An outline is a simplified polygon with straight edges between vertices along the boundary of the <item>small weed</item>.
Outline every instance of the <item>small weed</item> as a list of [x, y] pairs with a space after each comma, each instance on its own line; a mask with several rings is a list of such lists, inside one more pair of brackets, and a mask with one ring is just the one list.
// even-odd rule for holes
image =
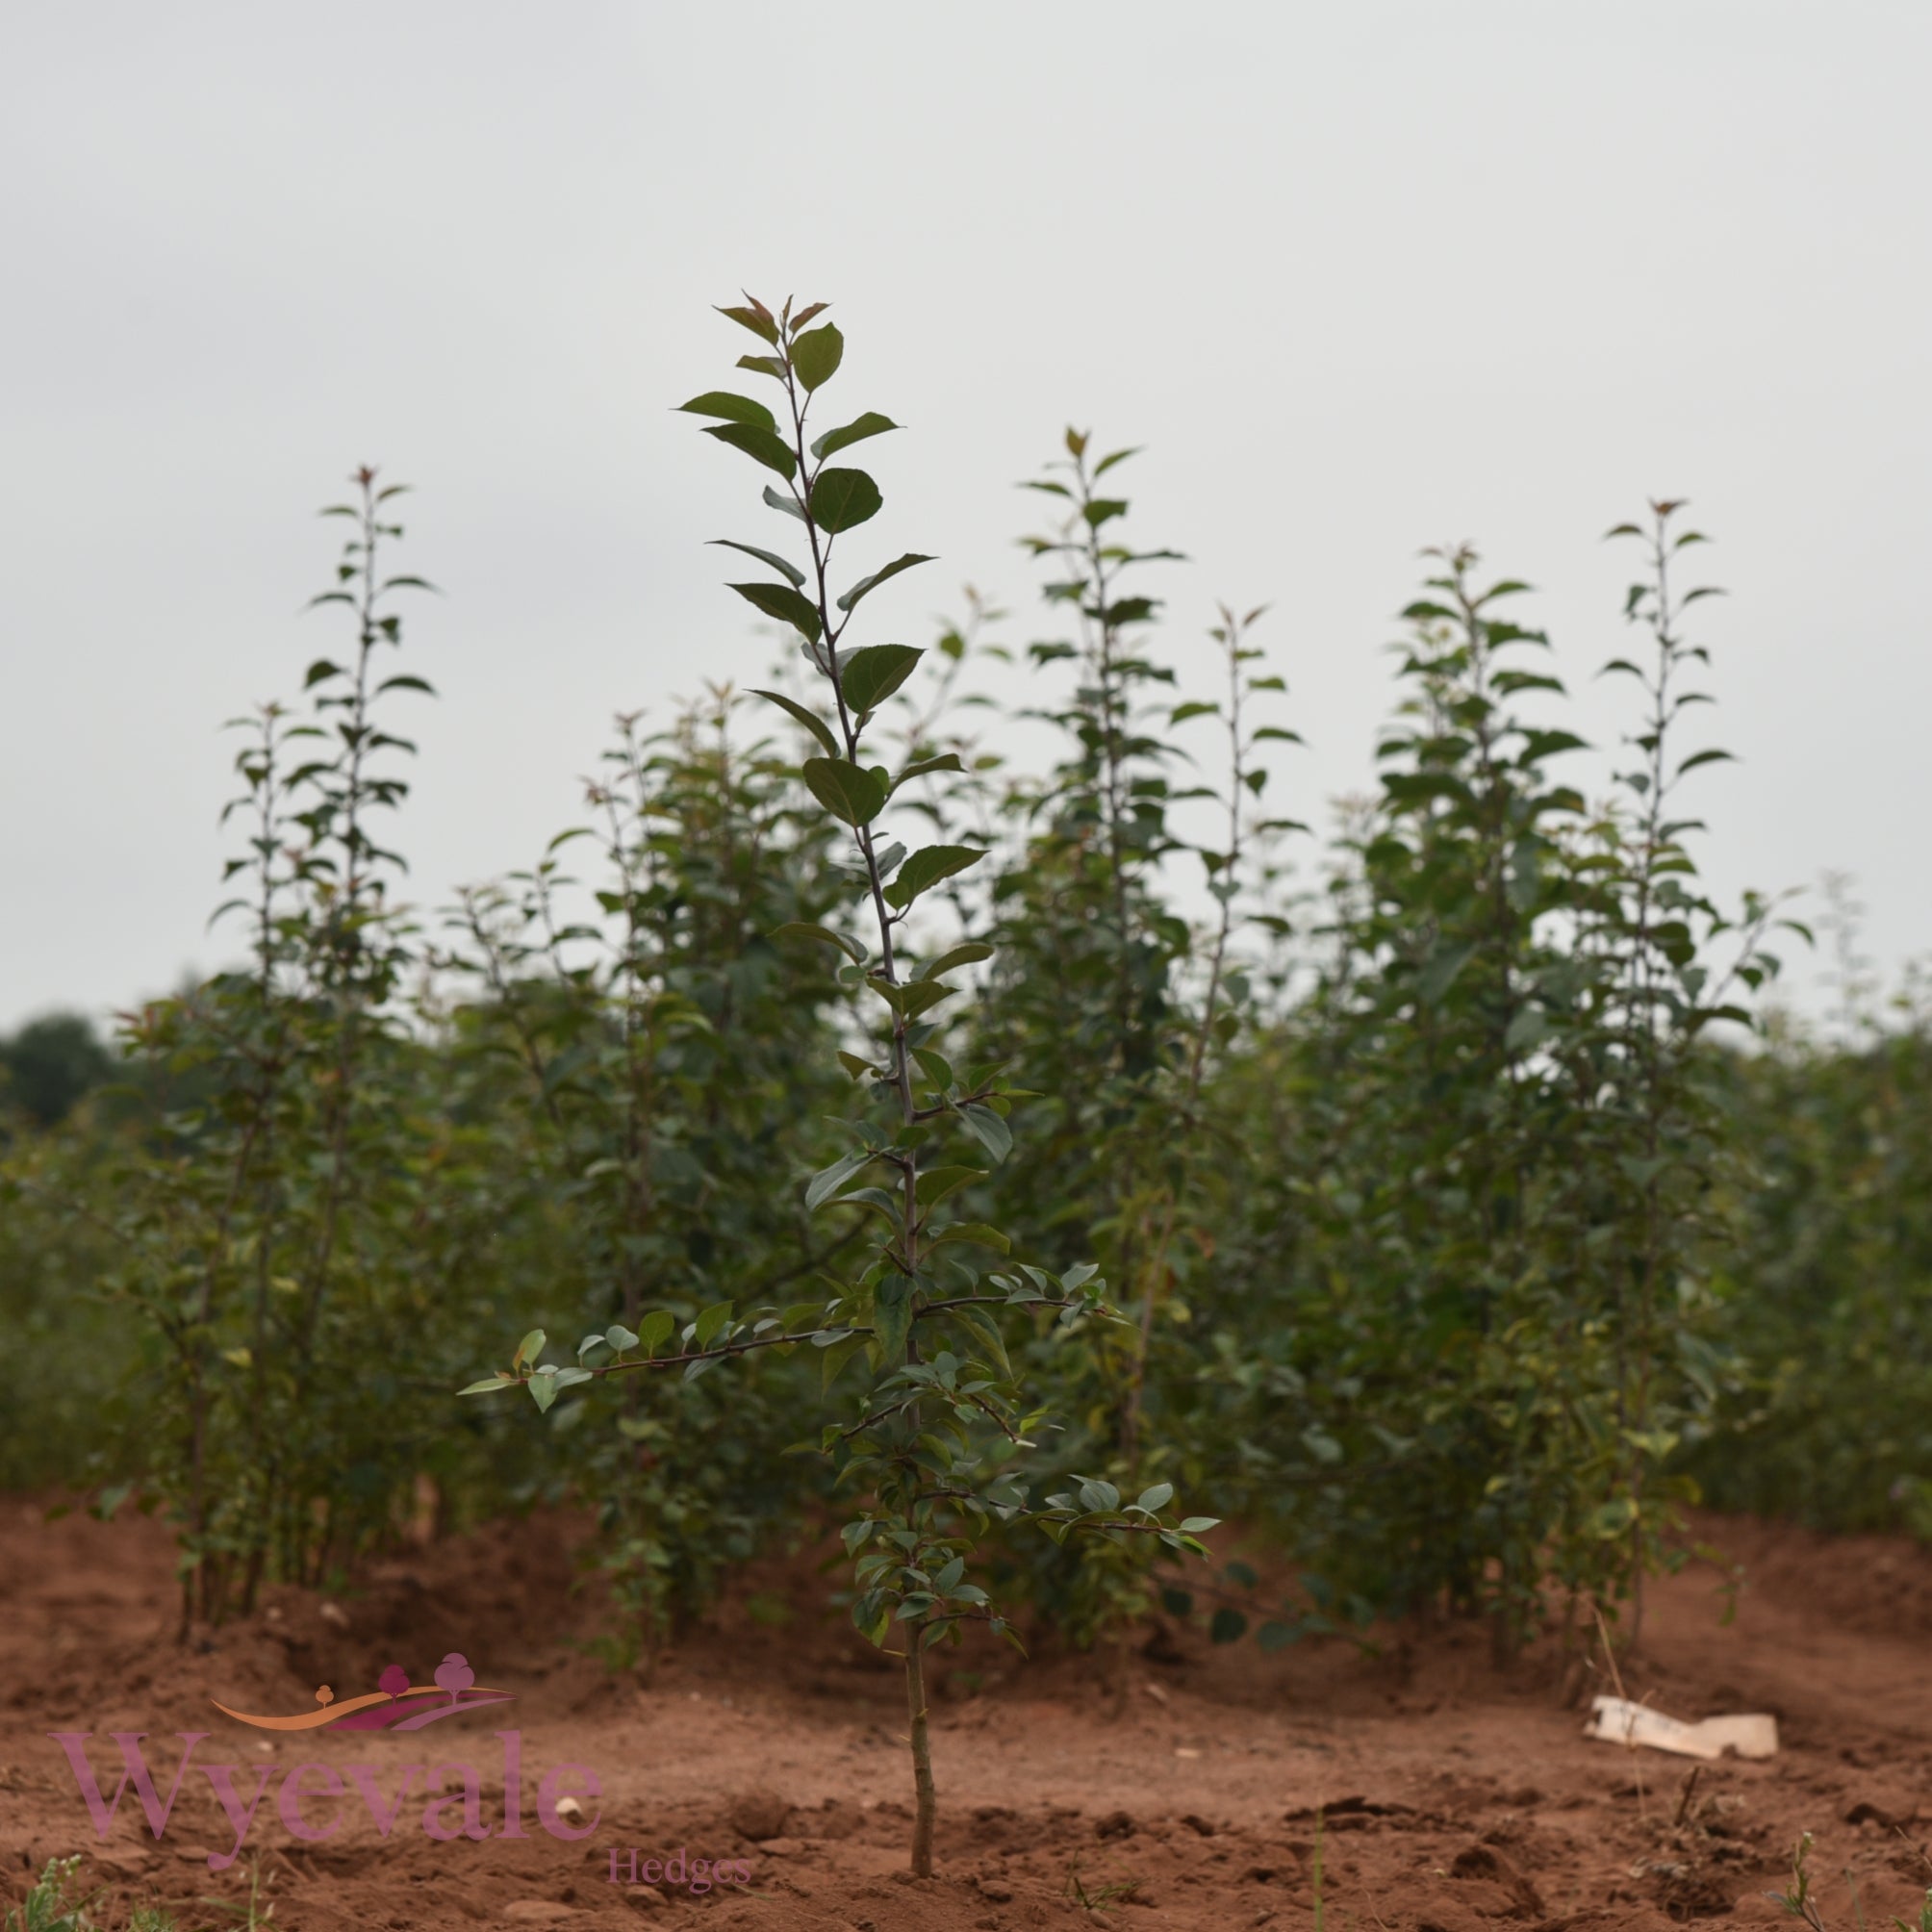
[[[91, 1914], [99, 1893], [83, 1897], [73, 1896], [81, 1856], [51, 1860], [21, 1906], [8, 1914], [3, 1932], [110, 1932], [110, 1928]], [[126, 1932], [181, 1932], [177, 1919], [156, 1906], [137, 1906], [127, 1923]], [[267, 1914], [260, 1919], [248, 1919], [250, 1926], [266, 1922]]]
[[1817, 1932], [1828, 1932], [1814, 1897], [1808, 1865], [1813, 1843], [1813, 1834], [1807, 1831], [1800, 1834], [1792, 1850], [1791, 1891], [1782, 1893], [1767, 1893], [1767, 1896], [1778, 1904], [1787, 1915], [1800, 1919]]
[[[1813, 1834], [1808, 1831], [1801, 1834], [1792, 1850], [1791, 1890], [1765, 1894], [1789, 1916], [1798, 1919], [1815, 1932], [1829, 1932], [1816, 1898], [1808, 1865], [1814, 1842]], [[1914, 1923], [1892, 1914], [1889, 1923], [1899, 1932], [1932, 1932], [1932, 1889], [1928, 1889]], [[1855, 1881], [1848, 1870], [1844, 1874], [1851, 1897], [1857, 1932], [1866, 1932], [1868, 1921]]]
[[64, 1859], [51, 1859], [20, 1907], [8, 1915], [4, 1932], [96, 1932], [96, 1922], [89, 1913], [93, 1897], [78, 1898], [71, 1896], [81, 1860], [77, 1854]]
[[1071, 1866], [1063, 1895], [1093, 1916], [1112, 1909], [1115, 1904], [1131, 1897], [1138, 1891], [1141, 1880], [1134, 1879], [1104, 1884], [1090, 1890], [1080, 1876], [1077, 1860]]
[[1900, 1932], [1932, 1932], [1932, 1889], [1928, 1889], [1925, 1898], [1921, 1903], [1915, 1922], [1909, 1922], [1894, 1914], [1891, 1922]]
[[256, 1932], [256, 1928], [269, 1925], [273, 1919], [275, 1908], [273, 1901], [264, 1904], [264, 1894], [273, 1884], [272, 1876], [265, 1886], [262, 1876], [259, 1853], [252, 1861], [249, 1868], [249, 1893], [245, 1904], [210, 1896], [204, 1897], [201, 1902], [221, 1912], [233, 1915], [248, 1932]]
[[1747, 1577], [1745, 1566], [1728, 1556], [1724, 1551], [1707, 1541], [1693, 1545], [1692, 1556], [1711, 1564], [1719, 1571], [1720, 1579], [1713, 1590], [1720, 1605], [1718, 1620], [1719, 1628], [1729, 1628], [1736, 1622], [1741, 1595], [1746, 1587]]

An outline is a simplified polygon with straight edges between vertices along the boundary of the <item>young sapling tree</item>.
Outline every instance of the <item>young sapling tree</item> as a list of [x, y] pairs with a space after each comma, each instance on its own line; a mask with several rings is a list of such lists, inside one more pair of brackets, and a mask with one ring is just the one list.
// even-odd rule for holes
[[870, 999], [873, 1021], [840, 1062], [859, 1092], [847, 1152], [808, 1181], [807, 1207], [857, 1206], [871, 1218], [872, 1247], [856, 1263], [819, 1274], [824, 1293], [795, 1306], [740, 1312], [722, 1301], [680, 1327], [664, 1309], [584, 1338], [572, 1364], [543, 1362], [544, 1333], [525, 1335], [508, 1368], [470, 1385], [466, 1394], [524, 1385], [542, 1411], [567, 1386], [649, 1368], [698, 1377], [756, 1349], [816, 1349], [828, 1399], [848, 1368], [859, 1371], [859, 1388], [836, 1407], [820, 1438], [855, 1508], [842, 1534], [854, 1574], [853, 1620], [870, 1641], [903, 1658], [915, 1804], [910, 1869], [930, 1875], [936, 1809], [928, 1721], [926, 1653], [977, 1621], [1017, 1642], [1008, 1622], [968, 1572], [992, 1522], [1033, 1521], [1057, 1540], [1079, 1533], [1198, 1553], [1212, 1518], [1173, 1516], [1173, 1486], [1157, 1483], [1131, 1501], [1098, 1476], [1033, 1502], [1024, 1462], [1043, 1423], [1013, 1370], [1002, 1323], [1120, 1323], [1093, 1263], [1061, 1272], [1007, 1261], [1011, 1241], [994, 1226], [952, 1217], [944, 1204], [1011, 1151], [1007, 1113], [1022, 1096], [998, 1065], [957, 1070], [939, 1049], [937, 1008], [962, 992], [949, 976], [992, 954], [987, 945], [928, 943], [912, 922], [919, 900], [984, 856], [978, 847], [938, 843], [911, 851], [885, 830], [894, 796], [913, 779], [961, 770], [956, 752], [913, 758], [896, 771], [869, 759], [868, 733], [881, 705], [914, 674], [924, 652], [907, 645], [847, 643], [856, 609], [879, 586], [928, 558], [906, 552], [836, 591], [831, 568], [840, 538], [877, 516], [883, 499], [872, 475], [830, 459], [898, 425], [872, 410], [808, 437], [815, 401], [843, 362], [843, 337], [819, 304], [775, 312], [750, 297], [722, 311], [764, 344], [739, 364], [775, 386], [777, 410], [737, 392], [708, 391], [684, 405], [717, 438], [774, 474], [762, 493], [804, 561], [754, 544], [719, 539], [770, 573], [731, 587], [762, 613], [793, 627], [824, 704], [766, 692], [812, 739], [801, 782], [850, 842], [866, 936], [820, 923], [790, 923], [774, 935], [836, 948], [847, 985]]

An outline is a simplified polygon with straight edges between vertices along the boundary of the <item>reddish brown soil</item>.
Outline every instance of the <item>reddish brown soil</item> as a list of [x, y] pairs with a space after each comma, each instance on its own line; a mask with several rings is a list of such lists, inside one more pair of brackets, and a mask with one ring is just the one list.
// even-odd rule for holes
[[[1124, 1703], [1086, 1660], [971, 1656], [936, 1688], [935, 1752], [943, 1811], [935, 1879], [904, 1877], [908, 1787], [899, 1679], [824, 1607], [826, 1585], [805, 1557], [765, 1564], [644, 1684], [608, 1676], [573, 1643], [594, 1614], [572, 1581], [567, 1530], [507, 1525], [391, 1562], [341, 1600], [279, 1590], [257, 1617], [180, 1647], [173, 1641], [169, 1550], [151, 1522], [46, 1521], [26, 1500], [0, 1498], [0, 1903], [13, 1903], [47, 1858], [79, 1851], [110, 1928], [140, 1900], [167, 1904], [186, 1928], [241, 1923], [251, 1858], [277, 1928], [468, 1928], [478, 1922], [930, 1931], [1063, 1925], [1291, 1928], [1314, 1924], [1318, 1889], [1329, 1928], [1647, 1927], [1709, 1917], [1770, 1924], [1792, 1841], [1809, 1828], [1827, 1923], [1858, 1925], [1847, 1872], [1872, 1928], [1916, 1916], [1932, 1872], [1919, 1842], [1932, 1831], [1932, 1553], [1878, 1538], [1836, 1540], [1731, 1520], [1699, 1524], [1748, 1574], [1735, 1625], [1720, 1628], [1719, 1571], [1700, 1563], [1655, 1589], [1646, 1652], [1626, 1688], [1676, 1716], [1767, 1709], [1780, 1718], [1784, 1749], [1771, 1763], [1706, 1765], [1685, 1801], [1686, 1761], [1588, 1741], [1556, 1694], [1556, 1658], [1532, 1655], [1499, 1677], [1476, 1630], [1412, 1632], [1370, 1657], [1335, 1643], [1261, 1657], [1250, 1645], [1216, 1649], [1190, 1632], [1132, 1658]], [[165, 1792], [185, 1729], [210, 1732], [193, 1762], [267, 1766], [370, 1764], [386, 1798], [405, 1763], [473, 1759], [485, 1771], [485, 1821], [501, 1819], [496, 1728], [521, 1729], [526, 1786], [563, 1761], [592, 1767], [603, 1784], [589, 1838], [433, 1842], [420, 1831], [420, 1780], [386, 1842], [352, 1793], [328, 1843], [299, 1844], [272, 1816], [275, 1784], [235, 1867], [211, 1873], [206, 1853], [234, 1843], [208, 1780], [190, 1771], [165, 1839], [156, 1842], [128, 1799], [101, 1842], [51, 1730], [87, 1730], [109, 1793], [120, 1772], [108, 1732], [146, 1731]], [[505, 1716], [462, 1716], [408, 1739], [374, 1734], [269, 1741], [209, 1707], [293, 1714], [326, 1682], [347, 1697], [397, 1661], [420, 1683], [451, 1648], [520, 1699]], [[747, 1863], [750, 1886], [646, 1890], [609, 1881], [611, 1849]]]

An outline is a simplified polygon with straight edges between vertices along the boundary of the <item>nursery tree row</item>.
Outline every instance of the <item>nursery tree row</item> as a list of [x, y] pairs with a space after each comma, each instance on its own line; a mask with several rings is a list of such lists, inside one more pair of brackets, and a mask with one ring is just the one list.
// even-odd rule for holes
[[[125, 1017], [112, 1057], [74, 1028], [27, 1030], [1, 1051], [0, 1295], [20, 1363], [0, 1478], [165, 1513], [180, 1538], [183, 1627], [247, 1613], [267, 1582], [340, 1580], [429, 1507], [445, 1527], [539, 1505], [587, 1506], [620, 1613], [613, 1660], [644, 1658], [784, 1527], [842, 1527], [853, 1620], [904, 1658], [919, 1758], [924, 1652], [976, 1622], [1113, 1653], [1150, 1613], [1270, 1647], [1423, 1608], [1482, 1618], [1506, 1657], [1547, 1620], [1640, 1634], [1643, 1578], [1683, 1548], [1673, 1513], [1698, 1496], [1840, 1524], [1932, 1526], [1924, 1308], [1932, 1278], [1932, 1038], [1921, 1007], [1817, 1040], [1759, 1017], [1783, 919], [1771, 899], [1718, 904], [1697, 874], [1725, 756], [1701, 727], [1716, 685], [1699, 633], [1704, 536], [1668, 501], [1617, 527], [1632, 582], [1610, 672], [1627, 709], [1596, 790], [1532, 592], [1462, 547], [1427, 553], [1371, 790], [1333, 818], [1298, 777], [1293, 624], [1257, 610], [1177, 623], [1183, 562], [1136, 531], [1127, 452], [1072, 430], [1035, 482], [1041, 610], [1018, 624], [978, 601], [924, 641], [902, 642], [930, 559], [872, 542], [885, 464], [935, 461], [881, 413], [835, 406], [845, 340], [819, 306], [726, 309], [751, 341], [738, 386], [693, 395], [694, 464], [741, 464], [755, 522], [720, 537], [765, 643], [720, 604], [720, 679], [666, 717], [619, 716], [575, 826], [446, 907], [409, 895], [411, 719], [436, 699], [405, 647], [415, 574], [395, 484], [359, 470], [292, 697], [237, 722], [222, 911], [235, 967]], [[1277, 1585], [1208, 1531], [1233, 1520]]]

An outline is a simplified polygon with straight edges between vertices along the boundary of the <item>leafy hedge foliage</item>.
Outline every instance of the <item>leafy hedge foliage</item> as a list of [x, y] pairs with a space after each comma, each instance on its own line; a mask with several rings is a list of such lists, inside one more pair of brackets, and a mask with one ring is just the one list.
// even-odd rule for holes
[[[571, 1497], [596, 1506], [632, 1659], [704, 1607], [730, 1563], [828, 1504], [842, 1450], [821, 1406], [855, 1351], [889, 1384], [930, 1296], [924, 1231], [946, 1195], [971, 1283], [1001, 1257], [1055, 1285], [1006, 1336], [960, 1329], [1027, 1396], [1031, 1480], [1079, 1486], [1079, 1516], [1178, 1491], [1273, 1538], [1303, 1581], [1277, 1600], [1237, 1562], [1205, 1584], [1156, 1536], [1024, 1540], [998, 1509], [961, 1561], [1078, 1645], [1111, 1644], [1154, 1606], [1270, 1645], [1429, 1605], [1485, 1617], [1506, 1654], [1555, 1602], [1636, 1619], [1674, 1506], [1689, 1498], [1932, 1535], [1932, 1032], [1922, 1004], [1846, 1042], [1758, 1028], [1773, 906], [1717, 907], [1697, 881], [1690, 816], [1719, 752], [1681, 741], [1704, 674], [1680, 505], [1651, 505], [1629, 605], [1631, 721], [1609, 796], [1580, 792], [1551, 646], [1468, 550], [1438, 553], [1413, 604], [1377, 783], [1323, 844], [1273, 802], [1293, 791], [1297, 716], [1257, 613], [1222, 612], [1203, 649], [1163, 620], [1179, 559], [1130, 541], [1121, 453], [1071, 432], [1040, 488], [1048, 638], [1016, 652], [983, 605], [919, 655], [891, 645], [830, 658], [844, 618], [780, 556], [740, 544], [775, 579], [736, 587], [804, 653], [760, 701], [721, 686], [653, 731], [621, 717], [584, 816], [525, 867], [439, 911], [398, 899], [410, 748], [394, 718], [431, 695], [404, 664], [394, 492], [359, 471], [338, 577], [318, 601], [344, 626], [292, 705], [243, 721], [227, 918], [244, 963], [126, 1017], [111, 1067], [71, 1028], [28, 1030], [0, 1051], [0, 1309], [37, 1372], [15, 1387], [0, 1477], [164, 1509], [181, 1535], [184, 1624], [246, 1611], [267, 1579], [335, 1577], [431, 1510], [442, 1524]], [[725, 443], [798, 488], [766, 502], [842, 547], [879, 506], [872, 478], [828, 457], [893, 425], [868, 411], [811, 446], [715, 391], [690, 404]], [[857, 892], [897, 944], [971, 995], [942, 1019], [913, 981], [873, 974], [840, 913]], [[838, 369], [825, 331], [757, 308], [780, 380], [812, 394]], [[873, 1569], [855, 1593], [862, 1622], [908, 1600], [941, 1622], [984, 1593]], [[920, 1208], [878, 1258], [868, 1158], [912, 1178]], [[676, 1349], [742, 1356], [727, 1375], [623, 1376], [609, 1402], [590, 1383]], [[531, 1323], [586, 1341], [572, 1368], [498, 1344]], [[819, 1307], [779, 1336], [818, 1346], [752, 1348], [743, 1309]], [[868, 832], [887, 795], [929, 842], [908, 857]], [[1058, 734], [1044, 770], [1008, 762], [1019, 716]], [[857, 1463], [856, 1500], [893, 1493], [896, 1448]], [[456, 1387], [493, 1373], [538, 1400], [459, 1404]], [[915, 1150], [941, 1117], [965, 1141], [936, 1167]], [[837, 682], [841, 737], [814, 706], [813, 678]], [[920, 558], [872, 565], [852, 602]], [[946, 1537], [908, 1490], [908, 1535]], [[886, 1443], [885, 1409], [854, 1426]]]

